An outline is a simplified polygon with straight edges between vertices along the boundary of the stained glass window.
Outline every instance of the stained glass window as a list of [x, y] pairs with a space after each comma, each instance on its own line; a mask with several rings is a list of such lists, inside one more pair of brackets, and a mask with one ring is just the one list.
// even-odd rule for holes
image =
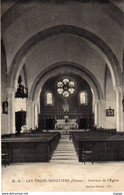
[[88, 97], [87, 92], [83, 91], [84, 92], [80, 92], [80, 104], [82, 104], [87, 105], [88, 101]]
[[71, 95], [74, 94], [75, 90], [75, 85], [74, 81], [70, 80], [72, 79], [65, 78], [63, 79], [61, 79], [57, 84], [57, 90], [58, 94], [62, 95], [63, 97], [67, 98]]
[[63, 93], [63, 89], [62, 88], [58, 88], [57, 90], [59, 94], [62, 94]]
[[52, 106], [53, 102], [53, 98], [52, 93], [48, 92], [46, 95], [46, 104], [50, 104], [49, 105], [51, 104]]

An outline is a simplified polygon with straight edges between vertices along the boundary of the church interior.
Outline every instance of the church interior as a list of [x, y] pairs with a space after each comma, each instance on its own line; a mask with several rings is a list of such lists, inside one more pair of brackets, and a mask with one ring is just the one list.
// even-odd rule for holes
[[[2, 0], [1, 5], [1, 79], [1, 137], [2, 185], [3, 191], [15, 189], [19, 192], [19, 185], [23, 186], [25, 191], [32, 189], [23, 182], [20, 183], [16, 182], [11, 183], [12, 178], [16, 176], [20, 180], [18, 174], [26, 179], [26, 175], [32, 178], [30, 170], [35, 174], [34, 170], [37, 170], [36, 176], [41, 171], [44, 177], [50, 178], [49, 174], [57, 170], [54, 176], [63, 178], [62, 171], [68, 173], [66, 177], [74, 178], [78, 172], [80, 178], [84, 177], [82, 170], [91, 178], [91, 173], [87, 171], [91, 169], [95, 176], [97, 170], [100, 170], [98, 177], [108, 171], [111, 167], [119, 174], [124, 174], [124, 171], [118, 172], [117, 164], [123, 171], [124, 151], [124, 3], [120, 0], [48, 0]], [[82, 188], [81, 183], [77, 182], [78, 190], [70, 184], [65, 187], [64, 182], [60, 185], [51, 183], [49, 185], [49, 190], [54, 191], [51, 186], [53, 184], [55, 191], [65, 189], [75, 191], [86, 190], [86, 187]], [[39, 190], [46, 191], [45, 184], [39, 187], [40, 183], [35, 183], [35, 187], [32, 190], [35, 191], [37, 185]], [[114, 172], [110, 172], [106, 177], [114, 176]], [[8, 188], [6, 182], [10, 175]], [[46, 176], [45, 170], [47, 166]]]

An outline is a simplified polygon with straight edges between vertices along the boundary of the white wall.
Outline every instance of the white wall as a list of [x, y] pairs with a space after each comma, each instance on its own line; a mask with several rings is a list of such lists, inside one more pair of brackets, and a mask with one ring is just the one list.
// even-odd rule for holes
[[9, 129], [8, 131], [8, 114], [3, 114], [2, 109], [2, 104], [6, 99], [7, 97], [8, 99], [7, 88], [7, 74], [6, 70], [7, 70], [6, 64], [6, 60], [5, 51], [2, 51], [5, 49], [1, 48], [3, 49], [1, 52], [1, 134], [5, 134], [8, 133]]

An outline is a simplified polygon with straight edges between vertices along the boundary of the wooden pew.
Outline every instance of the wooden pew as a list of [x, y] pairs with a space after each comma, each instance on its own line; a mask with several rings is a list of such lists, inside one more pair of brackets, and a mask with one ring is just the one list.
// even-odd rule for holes
[[3, 143], [8, 147], [6, 147], [10, 156], [11, 160], [11, 162], [15, 163], [20, 162], [49, 162], [55, 149], [56, 149], [57, 145], [59, 142], [60, 137], [59, 133], [54, 133], [47, 135], [47, 134], [39, 136], [32, 136], [31, 134], [24, 137], [23, 136], [11, 138], [2, 139], [2, 143]]
[[78, 155], [79, 162], [82, 162], [82, 151], [85, 144], [92, 144], [93, 156], [93, 160], [96, 161], [123, 161], [124, 159], [124, 135], [120, 135], [114, 134], [114, 135], [103, 133], [93, 133], [89, 134], [89, 131], [86, 135], [86, 133], [76, 133], [72, 134], [72, 138], [76, 152]]

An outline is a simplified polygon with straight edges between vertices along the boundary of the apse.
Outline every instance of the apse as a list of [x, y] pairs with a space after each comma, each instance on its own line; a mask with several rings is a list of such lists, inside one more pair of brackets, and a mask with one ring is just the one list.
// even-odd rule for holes
[[44, 84], [41, 91], [40, 98], [40, 105], [39, 124], [39, 128], [44, 129], [77, 129], [90, 128], [94, 126], [94, 114], [92, 109], [92, 105], [93, 97], [90, 86], [89, 85], [86, 80], [75, 74], [62, 74], [48, 79]]

